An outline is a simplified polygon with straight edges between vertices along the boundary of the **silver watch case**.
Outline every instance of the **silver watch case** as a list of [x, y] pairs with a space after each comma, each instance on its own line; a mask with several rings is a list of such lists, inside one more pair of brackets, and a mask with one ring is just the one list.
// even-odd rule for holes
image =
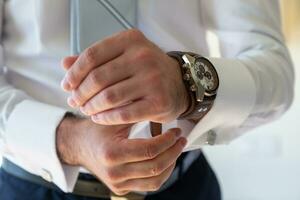
[[[184, 80], [189, 82], [190, 87], [189, 89], [193, 92], [195, 92], [197, 102], [203, 102], [205, 96], [211, 96], [216, 95], [218, 87], [219, 87], [219, 79], [216, 71], [212, 64], [205, 58], [197, 56], [193, 56], [188, 54], [183, 54], [182, 58], [184, 62], [183, 66], [184, 72], [185, 72], [183, 76]], [[205, 88], [197, 74], [199, 71], [196, 66], [196, 60], [201, 58], [201, 62], [205, 62], [206, 65], [214, 76], [215, 81], [214, 86], [211, 90], [205, 89]]]

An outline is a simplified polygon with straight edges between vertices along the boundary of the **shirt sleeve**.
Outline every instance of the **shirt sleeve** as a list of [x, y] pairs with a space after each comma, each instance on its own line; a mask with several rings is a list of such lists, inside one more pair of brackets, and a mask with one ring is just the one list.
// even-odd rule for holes
[[[201, 16], [201, 25], [206, 31], [214, 34], [218, 40], [220, 56], [216, 57], [210, 57], [209, 59], [214, 65], [219, 75], [220, 84], [217, 96], [214, 105], [208, 114], [196, 125], [184, 120], [179, 121], [175, 121], [169, 124], [164, 124], [164, 131], [168, 128], [176, 126], [181, 128], [188, 139], [186, 151], [200, 148], [204, 145], [224, 144], [228, 143], [249, 130], [279, 118], [290, 106], [293, 98], [294, 82], [294, 77], [293, 66], [282, 34], [279, 4], [278, 0], [253, 0], [249, 1], [239, 0], [228, 0], [224, 1], [214, 0], [204, 0], [199, 2], [199, 12]], [[132, 136], [136, 136], [149, 137], [149, 128], [145, 122], [144, 124], [139, 124], [133, 129]], [[136, 133], [144, 131], [144, 133], [140, 135]]]
[[289, 107], [293, 101], [294, 81], [294, 74], [293, 67], [288, 50], [284, 43], [284, 39], [281, 28], [279, 1], [259, 0], [246, 1], [240, 0], [228, 0], [224, 1], [212, 0], [203, 0], [200, 5], [203, 23], [207, 31], [214, 33], [218, 38], [220, 53], [220, 57], [214, 58], [209, 58], [216, 68], [218, 72], [220, 80], [220, 85], [213, 109], [194, 127], [190, 128], [188, 149], [194, 149], [206, 144], [221, 144], [228, 143], [249, 130], [279, 118]]
[[[42, 103], [35, 100], [22, 91], [15, 88], [6, 81], [6, 70], [3, 55], [3, 48], [1, 44], [0, 49], [0, 111], [1, 115], [0, 120], [0, 147], [2, 152], [5, 157], [29, 172], [36, 175], [41, 176], [48, 181], [52, 181], [54, 183], [64, 191], [71, 191], [76, 181], [79, 169], [76, 167], [67, 166], [62, 164], [57, 156], [56, 147], [56, 129], [67, 110], [54, 106]], [[4, 4], [4, 0], [0, 0], [0, 7], [3, 8]], [[3, 18], [2, 12], [0, 12], [0, 21], [2, 22]], [[2, 32], [2, 23], [0, 23], [0, 32]]]

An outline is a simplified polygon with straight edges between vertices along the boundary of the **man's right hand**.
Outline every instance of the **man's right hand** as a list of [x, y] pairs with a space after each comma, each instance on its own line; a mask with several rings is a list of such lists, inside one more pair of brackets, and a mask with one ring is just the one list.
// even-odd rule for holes
[[148, 139], [128, 139], [129, 132], [132, 125], [104, 126], [96, 124], [88, 119], [80, 119], [72, 116], [64, 118], [57, 130], [57, 150], [61, 160], [67, 164], [83, 166], [86, 168], [109, 187], [113, 192], [119, 195], [123, 195], [132, 191], [138, 191], [142, 192], [158, 190], [161, 186], [170, 176], [175, 166], [176, 161], [186, 144], [186, 139], [180, 136], [180, 129], [170, 129], [167, 133]]

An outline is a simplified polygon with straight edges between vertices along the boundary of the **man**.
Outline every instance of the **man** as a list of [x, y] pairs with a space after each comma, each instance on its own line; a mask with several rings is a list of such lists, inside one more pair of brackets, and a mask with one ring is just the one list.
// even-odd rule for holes
[[[2, 68], [0, 93], [1, 125], [1, 142], [4, 158], [0, 182], [0, 199], [107, 199], [125, 195], [126, 199], [220, 199], [220, 192], [215, 176], [200, 150], [203, 145], [227, 143], [248, 130], [276, 119], [288, 109], [293, 97], [293, 71], [291, 61], [281, 31], [278, 1], [260, 0], [243, 1], [239, 0], [218, 1], [214, 0], [197, 0], [183, 1], [177, 0], [151, 1], [141, 0], [137, 2], [137, 30], [124, 31], [98, 41], [77, 56], [69, 56], [70, 2], [58, 0], [26, 1], [1, 1], [2, 13]], [[209, 44], [205, 36], [210, 32], [217, 34], [221, 57], [211, 57]], [[148, 121], [163, 123], [163, 134], [155, 137], [142, 139], [148, 129]], [[62, 58], [62, 64], [66, 71], [58, 67]], [[61, 79], [63, 89], [71, 93], [64, 92], [60, 87]], [[184, 148], [188, 153], [181, 154]], [[81, 118], [80, 112], [87, 116]], [[135, 139], [127, 139], [133, 135]]]

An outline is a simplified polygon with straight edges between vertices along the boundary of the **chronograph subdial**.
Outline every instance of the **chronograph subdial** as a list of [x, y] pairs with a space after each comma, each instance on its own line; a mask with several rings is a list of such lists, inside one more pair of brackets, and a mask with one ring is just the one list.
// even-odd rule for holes
[[207, 91], [211, 91], [215, 89], [216, 87], [216, 82], [215, 80], [216, 72], [214, 71], [202, 60], [197, 59], [194, 66], [195, 72], [201, 84], [204, 88]]

